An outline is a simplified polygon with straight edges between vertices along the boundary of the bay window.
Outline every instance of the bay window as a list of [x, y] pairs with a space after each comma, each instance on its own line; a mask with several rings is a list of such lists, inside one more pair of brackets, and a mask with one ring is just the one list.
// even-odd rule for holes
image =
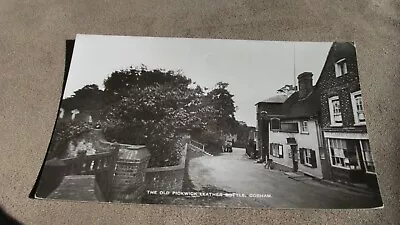
[[353, 140], [337, 139], [333, 139], [329, 138], [328, 140], [329, 150], [331, 158], [331, 162], [332, 166], [351, 170], [361, 169], [360, 164], [358, 158], [358, 154], [356, 148], [356, 146]]

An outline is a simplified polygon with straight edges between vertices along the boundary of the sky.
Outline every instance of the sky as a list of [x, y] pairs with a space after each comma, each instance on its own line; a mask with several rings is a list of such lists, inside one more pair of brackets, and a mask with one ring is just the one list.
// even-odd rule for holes
[[170, 38], [139, 37], [96, 35], [77, 35], [67, 81], [63, 98], [69, 97], [77, 90], [89, 84], [97, 84], [100, 89], [104, 88], [103, 82], [113, 71], [139, 66], [144, 63], [149, 69], [161, 68], [168, 70], [182, 70], [183, 74], [202, 87], [207, 87], [211, 89], [220, 81], [229, 83], [228, 89], [234, 96], [235, 105], [239, 108], [235, 114], [236, 119], [245, 122], [250, 126], [256, 126], [256, 103], [276, 94], [276, 90], [287, 84], [294, 84], [297, 80], [297, 75], [303, 72], [312, 72], [314, 85], [318, 79], [332, 42], [290, 42], [235, 40], [208, 39]]

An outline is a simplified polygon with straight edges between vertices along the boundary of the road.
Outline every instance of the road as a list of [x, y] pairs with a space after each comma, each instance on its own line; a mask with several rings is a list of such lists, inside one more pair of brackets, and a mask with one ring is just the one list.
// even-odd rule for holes
[[[231, 197], [209, 198], [204, 201], [191, 201], [190, 204], [198, 204], [219, 206], [226, 207], [262, 207], [285, 208], [365, 208], [378, 206], [380, 202], [380, 198], [376, 195], [357, 193], [343, 188], [325, 184], [312, 179], [308, 177], [298, 180], [292, 179], [282, 171], [264, 169], [263, 165], [256, 163], [245, 156], [245, 149], [234, 148], [232, 153], [224, 153], [218, 156], [209, 156], [205, 155], [190, 160], [188, 170], [189, 178], [192, 184], [192, 190], [197, 191], [207, 191], [212, 192], [246, 194], [246, 197]], [[260, 194], [261, 196], [253, 197], [248, 194]]]

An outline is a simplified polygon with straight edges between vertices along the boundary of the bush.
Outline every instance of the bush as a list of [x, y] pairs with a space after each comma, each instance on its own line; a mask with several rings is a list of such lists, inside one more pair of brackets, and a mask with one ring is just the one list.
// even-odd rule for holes
[[220, 138], [219, 134], [216, 133], [209, 130], [205, 130], [205, 131], [194, 133], [196, 134], [192, 134], [192, 136], [193, 140], [197, 141], [205, 145], [205, 150], [211, 154], [215, 155], [220, 153], [222, 152], [222, 148], [221, 148], [224, 143], [222, 138]]
[[49, 147], [48, 153], [47, 160], [54, 158], [62, 158], [66, 155], [68, 147], [69, 142], [77, 138], [82, 134], [88, 131], [92, 128], [92, 124], [84, 122], [76, 121], [64, 122], [66, 121], [57, 120]]

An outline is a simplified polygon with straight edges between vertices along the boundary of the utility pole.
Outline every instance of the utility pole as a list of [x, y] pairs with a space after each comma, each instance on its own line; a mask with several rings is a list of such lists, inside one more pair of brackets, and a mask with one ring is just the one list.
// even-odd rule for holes
[[293, 86], [297, 92], [296, 79], [296, 52], [295, 48], [296, 44], [294, 41], [293, 46], [293, 65], [294, 63], [293, 70], [293, 77], [294, 81], [293, 79], [294, 83], [292, 84], [295, 86]]

